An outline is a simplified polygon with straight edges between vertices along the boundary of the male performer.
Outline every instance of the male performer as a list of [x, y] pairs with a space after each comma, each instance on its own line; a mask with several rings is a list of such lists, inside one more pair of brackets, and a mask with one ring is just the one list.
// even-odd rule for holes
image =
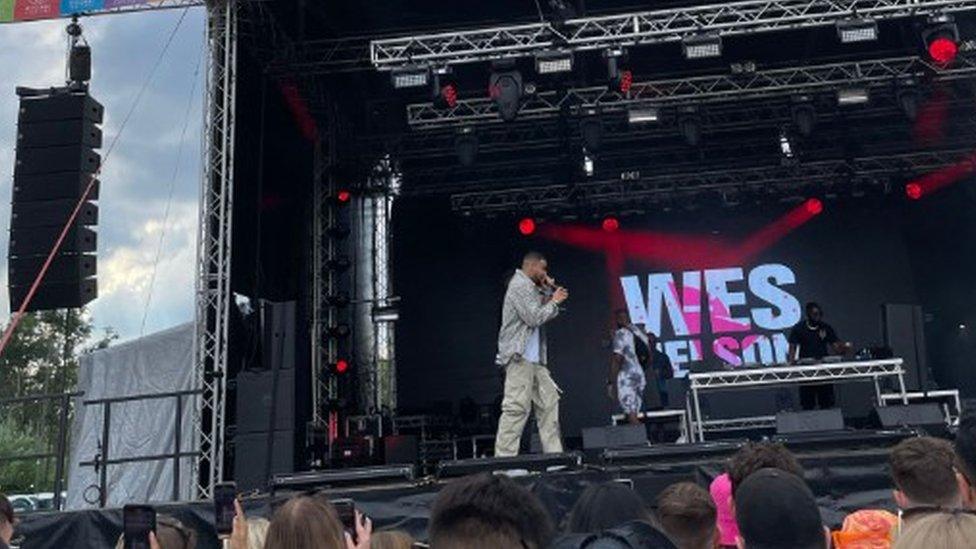
[[[791, 331], [788, 339], [789, 343], [788, 356], [791, 362], [807, 358], [818, 360], [832, 354], [843, 354], [851, 344], [841, 342], [832, 327], [823, 321], [823, 313], [821, 307], [815, 302], [806, 303], [806, 319], [797, 324]], [[833, 384], [822, 384], [800, 386], [801, 407], [805, 410], [833, 408], [835, 400]]]
[[558, 306], [568, 298], [567, 289], [555, 286], [554, 280], [548, 276], [547, 261], [540, 253], [530, 252], [524, 256], [521, 266], [510, 279], [504, 299], [501, 328], [499, 333], [497, 363], [505, 369], [505, 381], [502, 410], [495, 442], [495, 456], [517, 456], [521, 437], [531, 406], [534, 410], [544, 453], [557, 453], [563, 450], [559, 425], [559, 389], [551, 377], [546, 365], [546, 344], [543, 325], [557, 316], [559, 312]]
[[650, 349], [647, 335], [631, 323], [628, 310], [619, 308], [615, 313], [616, 329], [613, 336], [612, 349], [613, 354], [611, 359], [609, 376], [607, 387], [610, 398], [618, 402], [629, 423], [640, 424], [638, 415], [642, 410], [646, 378], [641, 361], [638, 356], [638, 346], [643, 345], [642, 353], [646, 362]]

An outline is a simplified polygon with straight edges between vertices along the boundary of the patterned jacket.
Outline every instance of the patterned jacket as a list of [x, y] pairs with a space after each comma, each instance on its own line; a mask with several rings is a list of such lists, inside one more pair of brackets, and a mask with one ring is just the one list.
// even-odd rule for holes
[[[516, 270], [510, 281], [504, 298], [502, 320], [498, 341], [498, 352], [495, 363], [505, 366], [514, 358], [523, 353], [532, 329], [541, 328], [543, 324], [556, 317], [559, 311], [556, 303], [551, 301], [544, 303], [544, 295], [532, 280], [520, 270]], [[541, 332], [539, 355], [541, 364], [546, 364], [546, 342]]]

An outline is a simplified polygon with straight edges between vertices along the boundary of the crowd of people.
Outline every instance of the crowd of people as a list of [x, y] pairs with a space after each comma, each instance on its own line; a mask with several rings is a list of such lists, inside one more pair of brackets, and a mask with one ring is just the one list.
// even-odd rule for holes
[[[823, 521], [815, 496], [805, 481], [803, 467], [793, 454], [781, 444], [766, 442], [748, 443], [729, 459], [724, 472], [715, 478], [708, 489], [691, 482], [680, 482], [660, 491], [652, 505], [629, 485], [618, 481], [592, 485], [585, 489], [561, 524], [557, 525], [539, 498], [519, 483], [503, 475], [478, 474], [449, 483], [438, 493], [431, 510], [426, 543], [416, 541], [403, 531], [374, 531], [370, 519], [356, 512], [354, 527], [341, 523], [336, 509], [325, 496], [303, 495], [289, 499], [276, 509], [270, 519], [247, 517], [238, 502], [232, 533], [224, 544], [232, 549], [405, 549], [419, 546], [440, 549], [479, 549], [502, 548], [534, 549], [621, 548], [704, 549], [950, 549], [976, 547], [976, 415], [963, 417], [954, 442], [932, 437], [916, 437], [903, 440], [890, 451], [893, 513], [882, 509], [861, 509], [847, 516], [839, 529], [832, 531]], [[194, 549], [198, 535], [171, 517], [160, 516], [151, 543], [161, 549]], [[8, 501], [0, 495], [0, 549], [7, 549], [18, 521]]]

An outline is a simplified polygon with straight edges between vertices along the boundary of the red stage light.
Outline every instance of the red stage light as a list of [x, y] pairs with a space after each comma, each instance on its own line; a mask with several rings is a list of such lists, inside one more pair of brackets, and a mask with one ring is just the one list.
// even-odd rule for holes
[[931, 58], [938, 63], [942, 64], [946, 64], [952, 61], [956, 56], [958, 52], [958, 45], [953, 39], [942, 36], [934, 39], [928, 45], [928, 52]]
[[805, 203], [804, 207], [807, 212], [812, 215], [817, 215], [823, 212], [824, 206], [821, 200], [816, 198], [809, 198]]
[[335, 365], [336, 373], [342, 374], [349, 370], [349, 364], [347, 360], [343, 359], [338, 359]]
[[917, 200], [921, 198], [923, 191], [921, 185], [917, 183], [910, 183], [905, 186], [905, 192], [908, 198], [913, 200]]
[[448, 108], [452, 108], [456, 107], [458, 99], [457, 87], [453, 84], [448, 84], [443, 86], [440, 92], [441, 97], [444, 103]]
[[610, 216], [604, 219], [602, 223], [602, 227], [604, 231], [609, 232], [616, 232], [619, 228], [620, 224], [617, 218]]
[[536, 224], [533, 218], [524, 218], [519, 221], [518, 225], [518, 229], [521, 234], [525, 236], [528, 236], [534, 233], [536, 229]]
[[341, 203], [346, 203], [350, 201], [352, 194], [349, 190], [339, 190], [336, 195], [337, 200]]
[[633, 76], [631, 70], [625, 70], [620, 72], [620, 92], [625, 94], [629, 92], [632, 86], [633, 82]]

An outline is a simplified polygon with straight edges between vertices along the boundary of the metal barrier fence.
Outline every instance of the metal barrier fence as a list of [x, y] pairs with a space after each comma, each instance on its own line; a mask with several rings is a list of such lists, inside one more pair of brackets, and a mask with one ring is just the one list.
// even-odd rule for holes
[[83, 396], [84, 392], [65, 393], [34, 395], [0, 399], [0, 411], [13, 405], [37, 402], [58, 401], [58, 430], [54, 450], [50, 452], [8, 455], [0, 455], [0, 464], [24, 461], [33, 461], [55, 459], [54, 493], [53, 508], [59, 511], [62, 507], [62, 495], [65, 485], [65, 460], [67, 452], [67, 424], [70, 405], [73, 398]]

